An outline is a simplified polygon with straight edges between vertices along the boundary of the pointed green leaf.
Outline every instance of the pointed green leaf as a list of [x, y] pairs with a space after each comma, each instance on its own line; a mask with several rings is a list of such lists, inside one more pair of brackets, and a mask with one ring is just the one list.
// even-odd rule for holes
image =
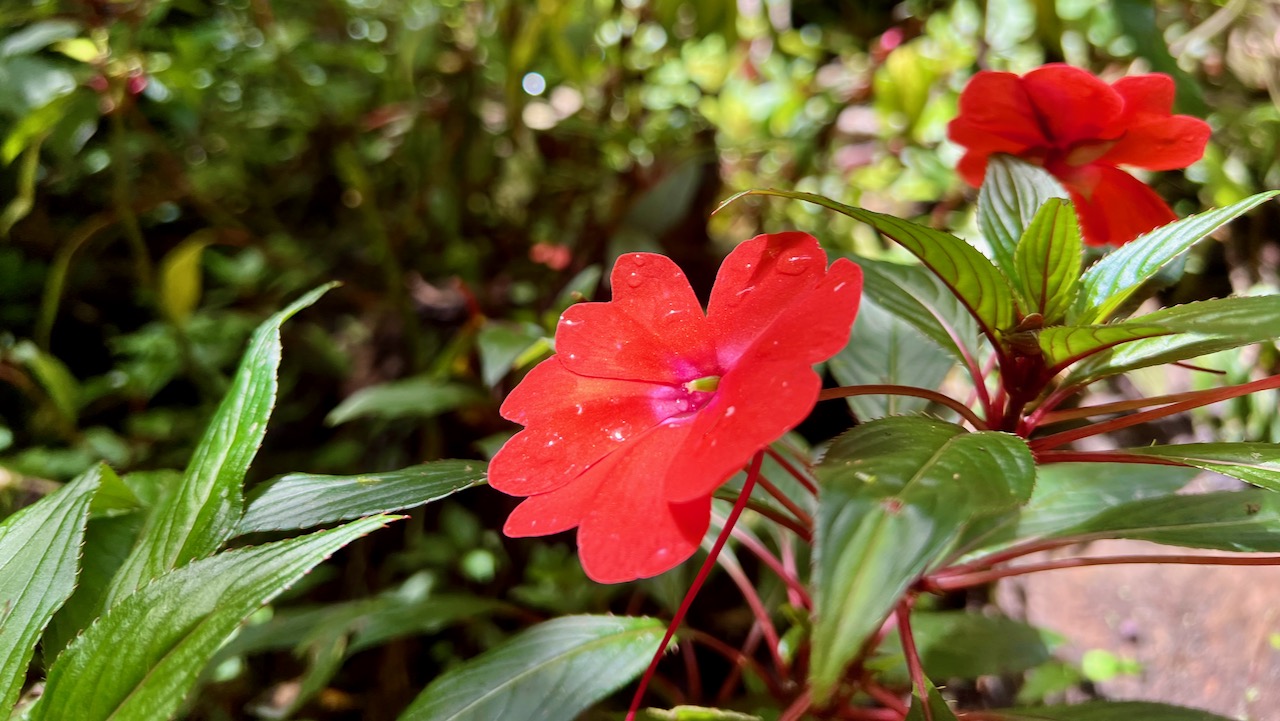
[[946, 554], [967, 524], [975, 518], [1017, 507], [1030, 496], [1034, 481], [1034, 462], [1024, 441], [1012, 435], [992, 432], [966, 433], [959, 426], [923, 418], [887, 418], [858, 426], [834, 442], [817, 471], [821, 484], [815, 538], [815, 614], [810, 682], [815, 701], [822, 704], [834, 689], [844, 669], [912, 582]]
[[642, 673], [657, 650], [665, 629], [660, 621], [645, 617], [569, 616], [548, 621], [522, 632], [505, 643], [437, 677], [400, 717], [400, 721], [489, 721], [493, 719], [512, 721], [573, 717]]
[[1133, 322], [1107, 325], [1083, 326], [1053, 326], [1039, 330], [1037, 339], [1050, 373], [1054, 374], [1083, 359], [1110, 349], [1121, 344], [1146, 338], [1169, 335], [1175, 332], [1167, 327], [1146, 323]]
[[1280, 335], [1280, 294], [1207, 300], [1166, 308], [1133, 319], [1121, 326], [1140, 324], [1164, 327], [1175, 333], [1120, 345], [1104, 355], [1098, 355], [1077, 366], [1069, 375], [1067, 382], [1073, 383], [1114, 375], [1132, 370], [1193, 358], [1206, 354], [1272, 339]]
[[50, 669], [43, 696], [32, 709], [29, 721], [159, 721], [172, 717], [196, 681], [202, 668], [244, 619], [338, 549], [395, 519], [381, 515], [307, 536], [252, 548], [227, 552], [193, 562], [164, 575], [115, 604], [64, 651]]
[[958, 361], [964, 363], [966, 354], [976, 358], [979, 346], [980, 332], [974, 320], [960, 301], [936, 275], [922, 266], [901, 264], [849, 256], [862, 267], [864, 278], [864, 298], [872, 300], [947, 351]]
[[[1046, 640], [1046, 632], [1012, 618], [961, 611], [915, 611], [911, 617], [912, 632], [923, 668], [930, 678], [944, 679], [1017, 674], [1044, 663], [1051, 658], [1050, 645]], [[878, 647], [885, 655], [878, 655], [870, 667], [882, 670], [880, 676], [895, 684], [910, 683], [909, 674], [901, 647], [900, 632], [895, 627]]]
[[6, 716], [18, 698], [37, 640], [55, 612], [71, 594], [75, 586], [81, 543], [91, 501], [103, 475], [113, 473], [104, 464], [91, 469], [56, 492], [6, 518], [0, 525], [0, 715]]
[[1230, 721], [1225, 717], [1199, 710], [1149, 702], [1091, 702], [1070, 706], [1060, 706], [1019, 709], [989, 710], [981, 712], [984, 721]]
[[1268, 191], [1251, 197], [1227, 207], [1191, 216], [1151, 231], [1124, 245], [1092, 266], [1082, 277], [1083, 289], [1081, 300], [1083, 315], [1079, 322], [1090, 323], [1106, 320], [1117, 310], [1149, 279], [1168, 263], [1214, 231], [1244, 213], [1278, 195], [1280, 191]]
[[1141, 500], [1117, 506], [1068, 531], [1062, 535], [1145, 540], [1168, 545], [1246, 552], [1280, 552], [1280, 495], [1260, 488], [1241, 491], [1169, 496]]
[[[876, 384], [908, 385], [930, 389], [936, 388], [954, 366], [954, 360], [934, 343], [923, 336], [904, 320], [880, 307], [873, 299], [863, 296], [848, 345], [828, 361], [828, 368], [839, 383], [846, 386]], [[921, 412], [929, 405], [926, 399], [896, 395], [865, 395], [846, 398], [858, 419], [868, 420], [887, 416]]]
[[815, 194], [773, 189], [756, 189], [739, 193], [722, 203], [721, 207], [745, 195], [766, 195], [805, 201], [825, 207], [870, 225], [879, 232], [897, 242], [917, 257], [951, 288], [990, 339], [997, 341], [1001, 333], [1014, 325], [1015, 305], [1012, 289], [1004, 275], [977, 249], [953, 235], [894, 217], [839, 203]]
[[1052, 198], [1068, 198], [1067, 192], [1053, 176], [1043, 169], [1010, 156], [999, 154], [990, 158], [978, 201], [978, 221], [984, 237], [991, 249], [992, 257], [996, 264], [1006, 275], [1015, 276], [1015, 260], [1016, 248], [1024, 232], [1043, 205]]
[[1124, 453], [1157, 457], [1228, 476], [1274, 491], [1280, 491], [1280, 444], [1254, 442], [1250, 443], [1215, 443], [1183, 444], [1125, 449]]
[[233, 533], [243, 510], [242, 487], [245, 475], [265, 435], [267, 423], [274, 405], [281, 352], [280, 328], [285, 320], [313, 303], [333, 286], [328, 284], [311, 291], [257, 327], [228, 392], [218, 408], [196, 450], [180, 484], [151, 515], [139, 541], [114, 580], [108, 605], [127, 595], [151, 579], [188, 562], [215, 552]]
[[1078, 289], [1083, 257], [1083, 245], [1075, 211], [1070, 201], [1051, 197], [1039, 210], [1023, 234], [1015, 252], [1015, 282], [1026, 304], [1025, 313], [1041, 313], [1045, 325], [1051, 325], [1061, 320], [1074, 302]]
[[375, 514], [408, 509], [437, 500], [484, 482], [486, 463], [479, 461], [443, 460], [393, 471], [350, 476], [333, 476], [297, 473], [284, 476], [257, 488], [250, 494], [247, 507], [236, 534], [308, 528], [323, 524]]
[[921, 703], [918, 689], [914, 689], [910, 710], [903, 721], [958, 721], [954, 711], [950, 707], [934, 685], [926, 680], [927, 688], [927, 702]]
[[412, 417], [419, 418], [429, 418], [467, 405], [486, 401], [487, 396], [470, 385], [424, 377], [415, 377], [388, 382], [360, 389], [345, 399], [329, 413], [325, 420], [328, 425], [339, 425], [361, 417], [388, 418]]

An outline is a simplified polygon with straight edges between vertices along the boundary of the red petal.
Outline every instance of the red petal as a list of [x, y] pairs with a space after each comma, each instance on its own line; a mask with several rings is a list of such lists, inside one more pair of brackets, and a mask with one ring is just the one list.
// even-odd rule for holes
[[1127, 118], [1142, 114], [1153, 114], [1167, 116], [1171, 114], [1176, 92], [1175, 83], [1170, 76], [1156, 73], [1123, 77], [1112, 84], [1112, 88], [1120, 95], [1124, 102], [1124, 113]]
[[675, 399], [683, 394], [672, 387], [624, 380], [589, 378], [574, 374], [565, 369], [556, 356], [536, 366], [511, 393], [501, 407], [503, 417], [528, 427], [504, 444], [491, 461], [488, 472], [490, 485], [506, 493], [523, 496], [545, 493], [567, 484], [607, 454], [620, 449], [628, 441], [682, 411], [675, 404]]
[[1018, 154], [1030, 148], [1050, 146], [1051, 142], [1044, 132], [1020, 79], [1012, 73], [981, 71], [970, 80], [960, 96], [958, 116], [948, 126], [948, 135], [951, 140], [973, 152], [987, 155], [1000, 152]]
[[968, 152], [960, 160], [957, 165], [957, 173], [969, 184], [974, 187], [980, 187], [984, 181], [990, 155], [984, 153]]
[[1023, 86], [1056, 147], [1065, 148], [1082, 141], [1115, 139], [1124, 130], [1119, 121], [1124, 108], [1124, 101], [1117, 91], [1089, 72], [1072, 66], [1058, 63], [1046, 65], [1031, 71], [1021, 78]]
[[1121, 245], [1152, 229], [1176, 220], [1176, 215], [1153, 190], [1137, 179], [1121, 170], [1106, 165], [1091, 165], [1080, 169], [1078, 174], [1066, 182], [1080, 219], [1085, 242], [1090, 245]]
[[702, 376], [715, 374], [713, 350], [701, 307], [681, 270], [668, 257], [647, 253], [631, 253], [618, 258], [611, 277], [613, 298], [610, 302], [581, 303], [570, 307], [562, 316], [556, 335], [558, 357], [569, 371], [587, 376], [679, 384]]
[[1143, 116], [1130, 123], [1125, 134], [1098, 162], [1115, 165], [1120, 164], [1130, 165], [1152, 170], [1169, 170], [1187, 167], [1202, 157], [1212, 129], [1206, 122], [1189, 115], [1162, 116]]

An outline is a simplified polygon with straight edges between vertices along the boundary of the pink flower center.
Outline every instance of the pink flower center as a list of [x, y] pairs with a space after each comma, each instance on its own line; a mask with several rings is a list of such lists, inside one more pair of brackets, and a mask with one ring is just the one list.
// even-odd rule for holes
[[685, 383], [675, 390], [674, 407], [680, 414], [690, 414], [698, 411], [709, 403], [714, 397], [720, 381], [720, 376], [706, 376]]

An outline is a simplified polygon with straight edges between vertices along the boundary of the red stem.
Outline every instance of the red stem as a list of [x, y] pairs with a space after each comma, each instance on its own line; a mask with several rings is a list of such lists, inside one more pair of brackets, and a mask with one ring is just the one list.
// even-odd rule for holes
[[882, 705], [895, 712], [899, 718], [905, 716], [909, 713], [909, 706], [896, 694], [868, 679], [863, 679], [862, 686], [866, 693]]
[[812, 528], [813, 522], [809, 514], [772, 483], [767, 478], [761, 474], [758, 479], [759, 485], [795, 516], [800, 523], [807, 527]]
[[811, 608], [811, 600], [806, 590], [793, 571], [789, 572], [781, 560], [772, 554], [762, 541], [747, 529], [743, 527], [735, 527], [732, 532], [733, 537], [737, 539], [741, 545], [750, 551], [776, 574], [787, 585], [789, 594], [798, 597], [791, 605], [801, 608]]
[[922, 398], [945, 406], [956, 412], [966, 421], [977, 430], [988, 430], [987, 424], [972, 410], [957, 400], [939, 392], [910, 386], [887, 384], [868, 384], [870, 385], [851, 386], [825, 389], [820, 392], [818, 400], [822, 401], [861, 395], [896, 395]]
[[905, 715], [890, 709], [874, 709], [851, 707], [846, 707], [837, 711], [839, 718], [849, 721], [902, 721]]
[[912, 681], [913, 686], [923, 714], [924, 721], [933, 721], [932, 713], [928, 703], [927, 681], [921, 664], [919, 655], [911, 629], [909, 616], [911, 611], [912, 600], [909, 596], [903, 598], [895, 608], [895, 615], [906, 660]]
[[644, 694], [676, 630], [682, 622], [693, 601], [715, 564], [720, 552], [730, 536], [732, 529], [746, 506], [763, 462], [763, 451], [759, 451], [753, 456], [743, 488], [724, 526], [713, 545], [668, 627], [633, 697], [625, 721], [633, 721]]
[[1165, 417], [1210, 404], [1265, 390], [1280, 388], [1280, 374], [1256, 381], [1224, 388], [1199, 392], [1198, 397], [1185, 401], [1115, 419], [1070, 430], [1031, 440], [1030, 445], [1033, 451], [1048, 450], [1082, 438], [1102, 434]]
[[[771, 693], [778, 697], [783, 693], [773, 676], [769, 675], [765, 668], [747, 652], [735, 648], [708, 633], [687, 627], [684, 632], [688, 637], [702, 644], [721, 655], [733, 665], [733, 678], [735, 682], [743, 667], [749, 666], [752, 670], [769, 688]], [[722, 688], [716, 704], [723, 704], [725, 700], [725, 689]]]
[[792, 704], [787, 707], [779, 717], [778, 721], [799, 721], [809, 709], [811, 705], [810, 691], [806, 688], [796, 697]]
[[1043, 413], [1039, 420], [1040, 425], [1044, 425], [1095, 416], [1141, 409], [1152, 406], [1168, 404], [1197, 398], [1207, 391], [1201, 390], [1151, 397], [1128, 400], [1064, 410]]
[[[784, 572], [788, 578], [799, 579], [794, 540], [790, 535], [774, 530], [780, 549], [780, 554]], [[798, 590], [788, 586], [788, 601], [793, 607], [802, 608], [812, 608], [812, 601], [802, 583]]]
[[737, 560], [732, 554], [721, 554], [717, 561], [738, 587], [760, 626], [775, 667], [780, 676], [786, 677], [787, 665], [781, 655], [780, 639], [770, 617], [767, 609]]
[[817, 495], [818, 490], [813, 481], [808, 478], [807, 474], [797, 469], [772, 447], [768, 447], [766, 452], [773, 460], [804, 486], [810, 494]]
[[1247, 557], [1178, 555], [1121, 555], [1108, 557], [1060, 559], [1055, 561], [953, 575], [938, 575], [926, 579], [926, 586], [942, 591], [948, 591], [982, 585], [1004, 578], [1051, 570], [1103, 565], [1138, 564], [1218, 565], [1235, 566], [1280, 566], [1280, 556], [1251, 556]]
[[[783, 693], [780, 688], [773, 680], [772, 676], [767, 675], [763, 667], [754, 658], [755, 651], [763, 637], [758, 623], [753, 623], [739, 655], [746, 661], [750, 663], [760, 677], [765, 680], [774, 698], [783, 698]], [[731, 668], [717, 696], [717, 704], [722, 706], [728, 702], [729, 694], [741, 673], [743, 667], [740, 663]]]

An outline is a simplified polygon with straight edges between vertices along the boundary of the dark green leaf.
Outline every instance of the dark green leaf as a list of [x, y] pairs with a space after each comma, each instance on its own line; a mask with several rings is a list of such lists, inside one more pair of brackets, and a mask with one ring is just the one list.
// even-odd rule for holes
[[917, 689], [911, 703], [911, 708], [903, 721], [957, 721], [957, 717], [935, 686], [927, 681], [927, 702], [922, 704]]
[[[1052, 656], [1043, 632], [1027, 624], [1001, 616], [990, 616], [962, 611], [918, 612], [911, 615], [912, 631], [924, 670], [930, 678], [942, 679], [959, 678], [975, 678], [986, 675], [1003, 675], [1020, 673], [1048, 661]], [[875, 666], [886, 669], [882, 672], [896, 683], [910, 682], [907, 667], [901, 649], [901, 637], [896, 628], [885, 637], [879, 648], [891, 650], [889, 657], [875, 662]]]
[[1072, 306], [1078, 291], [1080, 273], [1083, 260], [1083, 246], [1076, 214], [1070, 201], [1059, 198], [1049, 198], [1036, 214], [1023, 235], [1015, 251], [1015, 282], [1026, 304], [1025, 313], [1040, 313], [1046, 326], [1059, 322]]
[[900, 319], [905, 321], [952, 355], [958, 362], [964, 362], [966, 353], [976, 358], [980, 335], [976, 323], [959, 300], [937, 276], [923, 266], [907, 265], [854, 257], [864, 272], [864, 299], [870, 299]]
[[374, 514], [408, 509], [431, 502], [484, 482], [486, 463], [478, 461], [443, 460], [394, 471], [351, 476], [333, 476], [296, 473], [284, 476], [256, 489], [250, 494], [248, 506], [236, 533], [298, 529]]
[[[936, 388], [954, 366], [953, 358], [902, 319], [880, 307], [873, 299], [863, 296], [849, 342], [846, 347], [828, 361], [828, 368], [839, 383], [847, 386], [877, 384], [907, 385], [931, 389]], [[847, 401], [859, 419], [864, 420], [923, 411], [929, 404], [925, 399], [896, 395], [850, 396]]]
[[1091, 702], [1078, 705], [982, 711], [983, 721], [1230, 721], [1226, 718], [1200, 710], [1148, 702]]
[[988, 258], [971, 245], [952, 235], [891, 216], [839, 203], [815, 194], [773, 189], [755, 189], [740, 193], [725, 201], [721, 207], [745, 195], [768, 195], [804, 201], [820, 205], [870, 225], [879, 232], [897, 242], [917, 257], [946, 283], [978, 322], [984, 333], [994, 341], [1014, 324], [1015, 304], [1012, 290], [1008, 281]]
[[1127, 449], [1125, 453], [1152, 456], [1179, 462], [1189, 466], [1233, 477], [1252, 484], [1275, 491], [1280, 491], [1280, 445], [1268, 443], [1204, 443], [1146, 447]]
[[229, 389], [200, 442], [178, 488], [166, 496], [161, 505], [149, 518], [140, 540], [113, 581], [108, 606], [131, 593], [144, 583], [188, 562], [215, 552], [233, 533], [243, 511], [242, 487], [245, 475], [263, 439], [275, 401], [281, 352], [280, 327], [286, 319], [315, 302], [332, 284], [310, 291], [257, 328]]
[[1235, 218], [1279, 194], [1280, 191], [1268, 191], [1251, 197], [1227, 207], [1191, 216], [1151, 231], [1126, 244], [1101, 260], [1086, 271], [1082, 279], [1083, 291], [1080, 297], [1082, 316], [1078, 321], [1087, 324], [1106, 320], [1118, 309], [1149, 279], [1168, 263], [1196, 243]]
[[493, 387], [512, 370], [513, 366], [522, 353], [545, 335], [540, 327], [531, 323], [520, 324], [496, 321], [488, 321], [478, 332], [476, 342], [481, 364], [481, 377], [486, 386]]
[[643, 672], [664, 634], [664, 624], [654, 619], [639, 617], [590, 616], [566, 616], [534, 626], [505, 643], [437, 677], [400, 717], [400, 721], [489, 721], [493, 719], [512, 721], [573, 717]]
[[1050, 198], [1067, 198], [1068, 194], [1055, 178], [1046, 171], [1010, 156], [1000, 154], [990, 158], [978, 201], [978, 219], [983, 235], [991, 249], [993, 261], [1009, 276], [1014, 276], [1016, 247], [1038, 211]]
[[104, 465], [98, 465], [52, 494], [6, 518], [0, 525], [0, 715], [7, 715], [19, 696], [37, 640], [55, 612], [72, 593], [75, 585], [81, 545], [90, 503], [103, 475], [113, 473]]
[[815, 701], [825, 702], [845, 668], [913, 581], [947, 553], [964, 528], [974, 518], [1015, 508], [1030, 496], [1034, 480], [1034, 462], [1024, 441], [1004, 433], [965, 433], [961, 427], [927, 418], [888, 418], [861, 425], [835, 441], [817, 471], [821, 484], [815, 539], [815, 617], [810, 682]]
[[172, 717], [195, 682], [201, 669], [244, 619], [338, 549], [393, 520], [382, 516], [360, 520], [335, 529], [254, 548], [227, 552], [193, 562], [164, 575], [116, 603], [65, 650], [50, 669], [43, 696], [33, 707], [29, 721], [159, 721]]
[[1280, 336], [1280, 294], [1208, 300], [1166, 308], [1133, 319], [1128, 323], [1110, 327], [1121, 327], [1138, 324], [1164, 327], [1175, 333], [1124, 344], [1081, 364], [1070, 373], [1067, 382], [1073, 383], [1117, 374], [1140, 368], [1183, 360], [1252, 343], [1265, 341]]
[[405, 417], [428, 418], [471, 404], [485, 401], [487, 397], [472, 386], [425, 377], [415, 377], [367, 387], [353, 393], [332, 410], [326, 418], [328, 425], [338, 425], [357, 418], [370, 417], [387, 419]]
[[1168, 545], [1247, 552], [1280, 552], [1280, 494], [1260, 489], [1250, 489], [1245, 491], [1169, 496], [1141, 500], [1117, 506], [1068, 531], [1064, 535], [1078, 535], [1145, 540]]
[[1166, 336], [1174, 332], [1166, 327], [1147, 323], [1131, 322], [1108, 325], [1082, 326], [1054, 326], [1042, 329], [1038, 334], [1038, 342], [1050, 372], [1055, 374], [1076, 362], [1124, 343], [1159, 336]]

